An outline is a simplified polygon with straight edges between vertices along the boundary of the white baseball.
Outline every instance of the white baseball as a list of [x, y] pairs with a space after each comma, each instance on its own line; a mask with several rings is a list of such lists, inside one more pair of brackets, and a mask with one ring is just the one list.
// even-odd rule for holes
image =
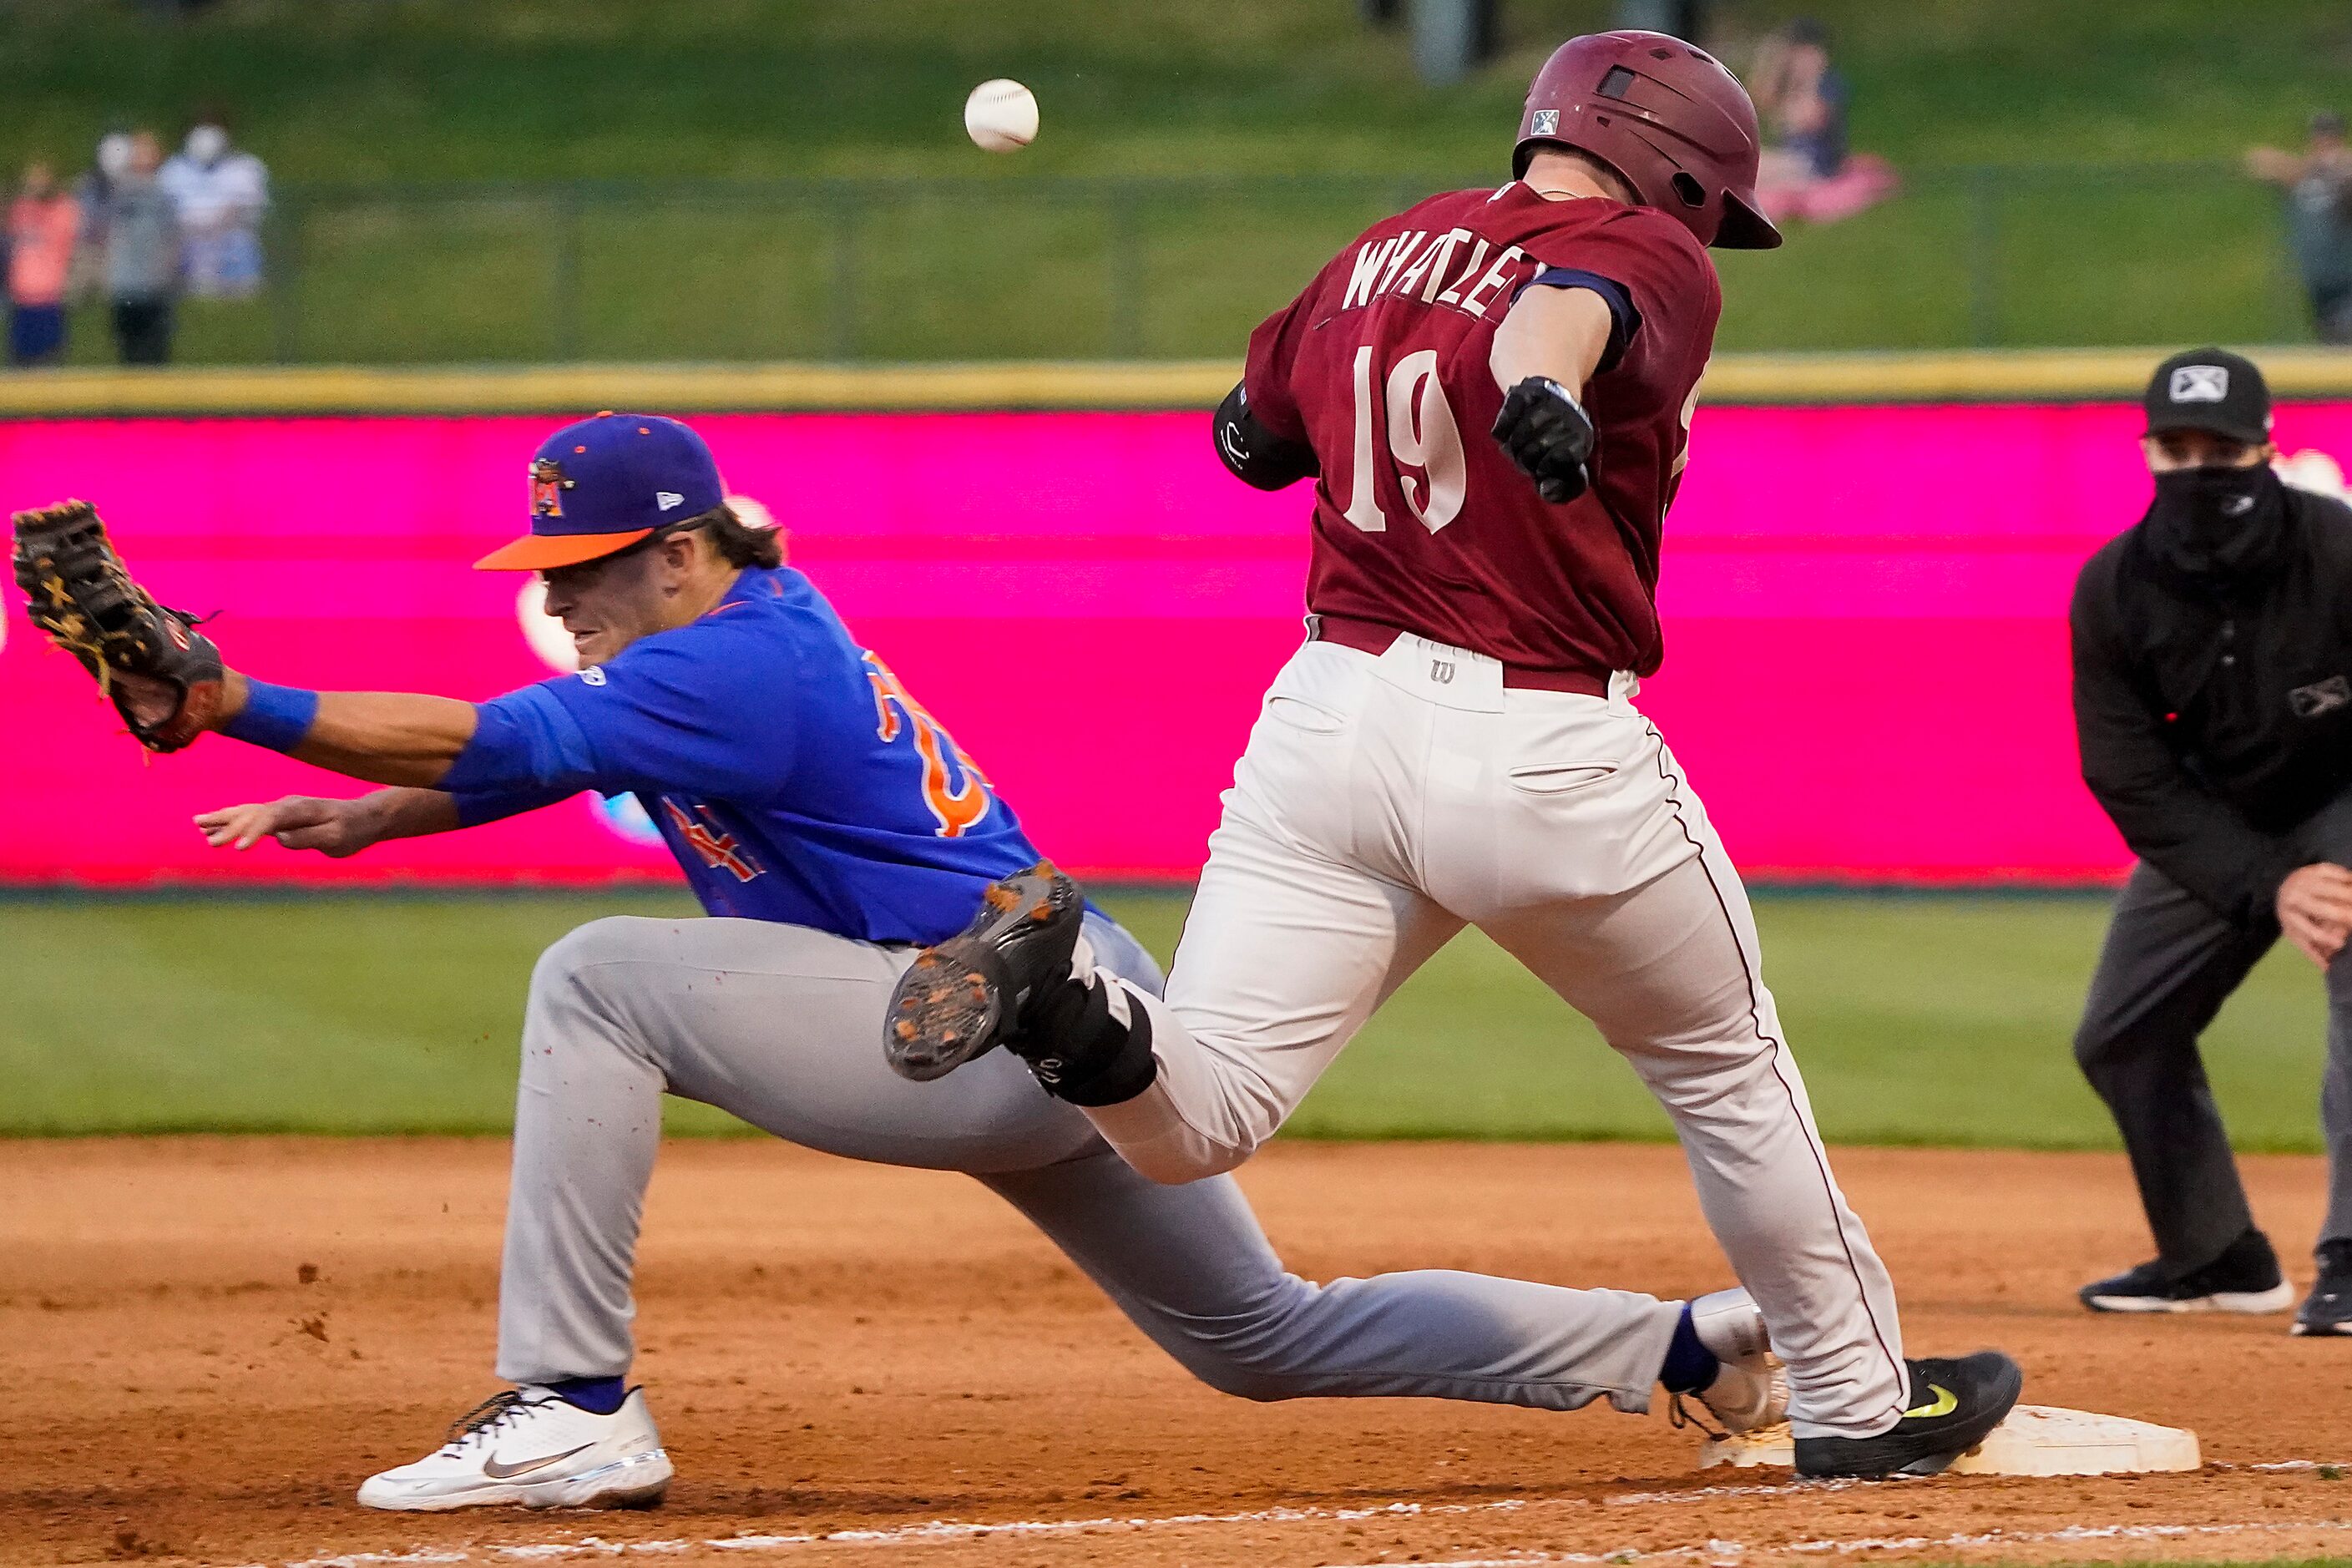
[[560, 621], [545, 614], [546, 591], [544, 583], [535, 573], [528, 577], [519, 590], [516, 610], [519, 624], [528, 645], [547, 665], [560, 673], [570, 673], [580, 669], [579, 656], [572, 638]]
[[747, 527], [761, 530], [774, 530], [777, 526], [772, 512], [762, 502], [745, 495], [730, 493], [723, 497], [724, 503], [735, 512], [739, 521]]
[[995, 79], [978, 85], [968, 97], [964, 109], [964, 125], [972, 142], [985, 151], [1008, 153], [1032, 142], [1039, 128], [1039, 109], [1034, 96], [1027, 87], [1008, 79]]
[[788, 534], [780, 528], [770, 510], [761, 502], [752, 498], [739, 494], [729, 494], [724, 497], [725, 503], [733, 510], [740, 522], [748, 528], [775, 531], [782, 554], [789, 562], [790, 542]]

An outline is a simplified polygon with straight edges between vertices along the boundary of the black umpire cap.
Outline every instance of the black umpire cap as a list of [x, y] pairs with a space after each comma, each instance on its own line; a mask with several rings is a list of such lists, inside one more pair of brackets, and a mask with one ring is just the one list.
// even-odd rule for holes
[[2158, 365], [2144, 395], [2147, 436], [2185, 429], [2202, 430], [2257, 447], [2271, 440], [2272, 409], [2270, 395], [2261, 372], [2252, 361], [2217, 347], [2206, 347], [2178, 353]]

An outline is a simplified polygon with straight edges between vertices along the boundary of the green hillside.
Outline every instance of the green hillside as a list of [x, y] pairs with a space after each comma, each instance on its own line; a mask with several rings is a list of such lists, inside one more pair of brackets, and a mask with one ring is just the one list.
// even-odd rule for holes
[[[1530, 68], [1559, 37], [1608, 22], [1604, 0], [1505, 0], [1505, 55], [1466, 85], [1433, 90], [1412, 77], [1402, 35], [1365, 28], [1349, 0], [221, 0], [191, 21], [160, 23], [129, 0], [50, 0], [0, 8], [11, 113], [0, 119], [0, 160], [38, 154], [78, 166], [104, 125], [151, 121], [174, 132], [197, 104], [219, 102], [291, 198], [275, 250], [297, 286], [269, 304], [201, 311], [188, 345], [201, 357], [296, 359], [1231, 354], [1244, 329], [1362, 220], [1406, 193], [1496, 176]], [[1879, 211], [1727, 267], [1727, 347], [1833, 347], [2294, 337], [2301, 325], [2280, 258], [2273, 199], [2230, 169], [2246, 142], [2292, 139], [2304, 114], [2344, 91], [2352, 19], [2322, 0], [2221, 7], [2190, 0], [1916, 0], [1911, 3], [1720, 4], [1728, 56], [1793, 9], [1825, 16], [1854, 89], [1854, 141], [1905, 169], [1911, 193]], [[992, 74], [1028, 80], [1045, 102], [1045, 132], [1025, 154], [992, 159], [962, 140], [958, 110], [967, 87]], [[1970, 175], [1983, 164], [2063, 165], [2087, 173]], [[514, 187], [546, 181], [604, 183], [559, 193]]]
[[[1431, 90], [1413, 80], [1401, 36], [1363, 27], [1351, 0], [221, 0], [190, 22], [160, 24], [130, 0], [45, 0], [0, 8], [0, 56], [8, 61], [12, 112], [0, 126], [0, 155], [82, 156], [94, 121], [145, 119], [174, 126], [201, 101], [225, 103], [283, 179], [332, 183], [534, 178], [928, 174], [944, 171], [1107, 175], [1472, 170], [1496, 162], [1531, 66], [1560, 37], [1609, 23], [1607, 0], [1505, 0], [1506, 52], [1470, 85]], [[1855, 89], [1855, 142], [1907, 163], [2167, 161], [2233, 157], [2247, 141], [2291, 136], [2305, 111], [2345, 97], [2352, 18], [2327, 0], [2215, 5], [2208, 0], [1913, 0], [1897, 7], [1869, 0], [1730, 1], [1718, 6], [1726, 34], [1748, 37], [1800, 11], [1826, 19]], [[962, 142], [956, 114], [966, 88], [992, 74], [1026, 79], [1047, 104], [1047, 133], [1020, 160], [987, 160]]]

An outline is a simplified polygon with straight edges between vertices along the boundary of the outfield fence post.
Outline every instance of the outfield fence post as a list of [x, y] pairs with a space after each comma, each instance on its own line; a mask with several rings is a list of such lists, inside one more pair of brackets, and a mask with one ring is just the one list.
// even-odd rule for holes
[[1113, 185], [1106, 196], [1106, 216], [1108, 226], [1107, 298], [1109, 353], [1117, 359], [1133, 359], [1141, 353], [1142, 268], [1138, 192], [1130, 184]]
[[2272, 231], [2274, 263], [2270, 269], [2272, 300], [2279, 310], [2274, 319], [2280, 322], [2280, 342], [2289, 342], [2315, 335], [2309, 305], [2309, 294], [2294, 255], [2283, 210]]
[[551, 257], [550, 303], [553, 361], [578, 361], [581, 353], [579, 284], [583, 202], [580, 182], [572, 180], [558, 186], [554, 197], [554, 242]]
[[829, 203], [833, 222], [829, 300], [831, 358], [845, 363], [856, 357], [856, 300], [855, 289], [856, 201], [855, 191], [836, 185], [831, 192]]
[[283, 365], [295, 363], [299, 353], [299, 289], [304, 205], [299, 200], [283, 200], [269, 208], [270, 255], [266, 258], [273, 359]]
[[1999, 335], [1997, 171], [1985, 165], [1970, 165], [1966, 172], [1969, 218], [1968, 254], [1968, 321], [1971, 345], [1979, 348], [1994, 347]]

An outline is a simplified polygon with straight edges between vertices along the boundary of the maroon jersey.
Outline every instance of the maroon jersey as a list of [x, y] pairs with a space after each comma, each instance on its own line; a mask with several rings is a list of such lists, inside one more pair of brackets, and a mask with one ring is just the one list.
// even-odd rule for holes
[[[1307, 605], [1316, 614], [1357, 617], [1476, 651], [1528, 670], [1652, 673], [1663, 656], [1654, 598], [1662, 521], [1679, 479], [1696, 391], [1720, 311], [1720, 289], [1709, 258], [1687, 229], [1659, 212], [1598, 198], [1551, 200], [1517, 184], [1439, 195], [1373, 226], [1330, 262], [1291, 305], [1259, 326], [1251, 338], [1244, 385], [1250, 409], [1274, 435], [1310, 444], [1319, 462]], [[1489, 434], [1504, 398], [1488, 365], [1494, 335], [1519, 292], [1541, 275], [1558, 271], [1615, 286], [1633, 311], [1621, 352], [1591, 379], [1581, 396], [1598, 433], [1591, 490], [1569, 504], [1549, 505]]]

